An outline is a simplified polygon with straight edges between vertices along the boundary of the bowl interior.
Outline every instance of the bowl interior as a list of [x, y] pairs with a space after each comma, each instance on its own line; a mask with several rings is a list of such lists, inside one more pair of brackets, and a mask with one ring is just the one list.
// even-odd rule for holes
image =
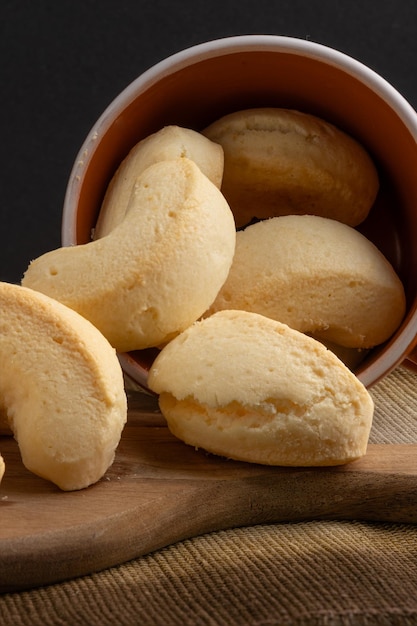
[[[206, 58], [197, 57], [161, 73], [157, 80], [138, 79], [110, 105], [91, 133], [75, 166], [68, 187], [64, 211], [75, 219], [73, 241], [64, 241], [65, 245], [87, 243], [90, 239], [107, 186], [121, 161], [138, 141], [169, 123], [200, 130], [226, 113], [252, 107], [283, 107], [296, 109], [322, 117], [352, 135], [364, 145], [374, 159], [380, 174], [381, 188], [375, 204], [366, 221], [358, 228], [376, 244], [392, 264], [404, 283], [408, 303], [406, 320], [389, 343], [372, 351], [356, 372], [368, 387], [404, 358], [410, 340], [401, 341], [403, 327], [414, 317], [416, 305], [417, 260], [413, 240], [417, 233], [417, 180], [412, 165], [417, 163], [417, 148], [416, 141], [404, 122], [387, 101], [386, 95], [378, 93], [368, 81], [342, 69], [327, 59], [286, 50], [251, 49], [227, 52]], [[157, 350], [144, 350], [120, 356], [123, 367], [139, 384], [146, 386], [147, 372]], [[384, 365], [382, 356], [389, 353]]]

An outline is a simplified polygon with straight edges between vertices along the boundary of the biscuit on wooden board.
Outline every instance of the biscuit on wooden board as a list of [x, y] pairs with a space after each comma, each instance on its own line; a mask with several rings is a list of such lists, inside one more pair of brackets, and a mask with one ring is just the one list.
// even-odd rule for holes
[[162, 349], [151, 368], [148, 381], [150, 389], [159, 394], [160, 407], [173, 434], [188, 444], [225, 457], [262, 464], [295, 466], [336, 465], [351, 461], [365, 455], [373, 416], [373, 402], [368, 391], [352, 372], [330, 351], [319, 342], [285, 325], [254, 313], [226, 310], [196, 323]]
[[53, 299], [27, 288], [0, 282], [0, 371], [0, 393], [3, 405], [7, 410], [8, 422], [18, 443], [23, 463], [30, 471], [54, 483], [64, 490], [82, 489], [99, 480], [112, 463], [127, 416], [127, 404], [122, 371], [115, 351], [99, 331], [89, 322], [77, 313]]

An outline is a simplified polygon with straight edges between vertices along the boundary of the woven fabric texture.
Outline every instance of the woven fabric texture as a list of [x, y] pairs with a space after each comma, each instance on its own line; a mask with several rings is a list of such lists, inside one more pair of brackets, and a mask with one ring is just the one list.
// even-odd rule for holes
[[[67, 582], [18, 593], [3, 594], [0, 598], [0, 624], [7, 626], [112, 625], [177, 626], [352, 626], [417, 625], [417, 529], [414, 525], [358, 522], [309, 521], [300, 523], [263, 525], [217, 532], [184, 541], [117, 567]], [[417, 374], [400, 367], [372, 389], [375, 405], [375, 416], [371, 439], [373, 443], [409, 443], [417, 440]]]

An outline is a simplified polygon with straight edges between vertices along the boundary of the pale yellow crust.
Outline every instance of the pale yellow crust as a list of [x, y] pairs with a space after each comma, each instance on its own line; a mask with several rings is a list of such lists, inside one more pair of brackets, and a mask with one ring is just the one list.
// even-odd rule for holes
[[82, 489], [99, 480], [111, 465], [127, 418], [127, 405], [122, 371], [115, 351], [95, 327], [75, 312], [45, 295], [20, 286], [0, 282], [0, 372], [0, 395], [2, 404], [6, 409], [10, 426], [18, 443], [24, 465], [31, 471], [54, 483], [64, 490]]
[[164, 348], [156, 359], [149, 373], [148, 386], [159, 395], [160, 407], [173, 434], [186, 443], [229, 458], [262, 464], [302, 466], [336, 465], [352, 461], [365, 455], [373, 416], [373, 400], [363, 385], [337, 357], [317, 341], [282, 324], [257, 314], [230, 310], [220, 312], [193, 325]]
[[374, 244], [353, 228], [334, 220], [316, 216], [282, 216], [256, 223], [237, 233], [236, 248], [233, 263], [227, 279], [206, 315], [224, 309], [241, 309], [262, 314], [287, 324], [293, 328], [344, 347], [366, 349], [385, 342], [399, 326], [405, 312], [405, 295], [403, 285], [393, 268]]
[[233, 260], [236, 236], [236, 229], [230, 208], [219, 190], [192, 161], [185, 157], [169, 161], [161, 161], [147, 168], [137, 179], [124, 220], [107, 236], [84, 245], [64, 248], [49, 252], [31, 263], [21, 283], [26, 286], [47, 294], [77, 311], [95, 325], [118, 351], [123, 352], [157, 346], [167, 341], [200, 317], [213, 301], [226, 278]]
[[149, 166], [160, 161], [185, 157], [195, 162], [204, 174], [220, 189], [222, 180], [224, 160], [221, 146], [212, 142], [201, 134], [193, 130], [176, 126], [168, 126], [147, 137], [134, 146], [117, 170], [110, 183], [105, 196], [94, 232], [94, 238], [97, 239], [108, 234], [124, 219], [132, 190], [138, 176]]
[[5, 472], [5, 463], [3, 458], [0, 453], [0, 484], [2, 480]]
[[370, 156], [357, 141], [331, 124], [315, 116], [298, 111], [276, 108], [263, 108], [239, 111], [228, 115], [216, 121], [203, 131], [209, 139], [220, 144], [224, 151], [224, 172], [222, 190], [231, 207], [238, 227], [246, 225], [254, 219], [290, 214], [313, 214], [332, 218], [351, 225], [357, 225], [365, 219], [376, 198], [379, 186], [378, 173]]

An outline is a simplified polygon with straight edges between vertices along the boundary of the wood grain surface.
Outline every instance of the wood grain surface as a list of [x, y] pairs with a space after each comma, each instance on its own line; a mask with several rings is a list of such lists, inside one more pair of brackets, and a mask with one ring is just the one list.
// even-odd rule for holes
[[113, 465], [104, 478], [87, 489], [75, 492], [62, 492], [52, 484], [28, 472], [22, 465], [16, 442], [10, 437], [1, 437], [0, 448], [6, 462], [6, 473], [0, 488], [0, 592], [30, 588], [88, 574], [132, 559], [181, 540], [213, 531], [254, 524], [319, 519], [348, 519], [417, 523], [417, 445], [369, 445], [367, 455], [354, 463], [333, 468], [290, 468], [268, 467], [223, 459], [185, 445], [170, 434], [153, 398], [139, 394], [129, 396], [129, 418]]

